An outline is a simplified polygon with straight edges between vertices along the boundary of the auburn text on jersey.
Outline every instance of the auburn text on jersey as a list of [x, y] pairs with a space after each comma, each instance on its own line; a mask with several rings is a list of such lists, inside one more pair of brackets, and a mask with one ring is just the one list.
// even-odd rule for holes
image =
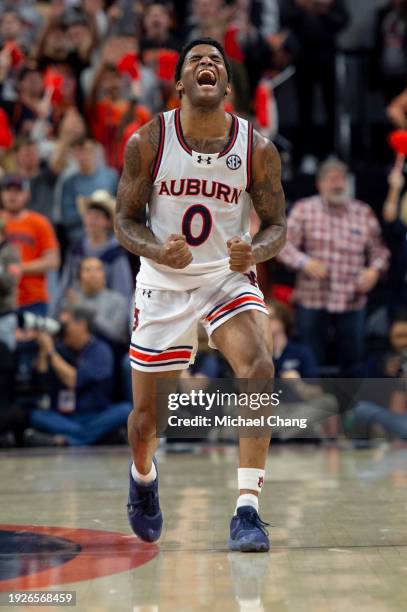
[[234, 187], [215, 181], [210, 181], [203, 179], [182, 178], [178, 180], [161, 181], [158, 190], [158, 195], [166, 195], [176, 197], [187, 195], [188, 196], [203, 196], [209, 198], [222, 200], [229, 204], [237, 204], [243, 189]]

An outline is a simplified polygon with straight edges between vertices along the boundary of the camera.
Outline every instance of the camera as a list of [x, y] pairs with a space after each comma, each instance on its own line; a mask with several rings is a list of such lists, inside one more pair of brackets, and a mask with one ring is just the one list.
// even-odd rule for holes
[[49, 317], [45, 317], [39, 316], [29, 312], [25, 312], [18, 315], [18, 324], [21, 329], [28, 331], [46, 332], [52, 335], [56, 335], [61, 332], [62, 327], [60, 323], [56, 320]]

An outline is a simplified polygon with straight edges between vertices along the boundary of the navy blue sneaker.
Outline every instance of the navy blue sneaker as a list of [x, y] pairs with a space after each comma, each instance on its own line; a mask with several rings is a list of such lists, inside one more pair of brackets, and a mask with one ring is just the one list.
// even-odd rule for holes
[[230, 536], [228, 539], [228, 545], [230, 550], [244, 552], [268, 552], [270, 545], [267, 531], [265, 528], [268, 524], [261, 520], [256, 510], [251, 506], [243, 506], [237, 509], [237, 514], [232, 517], [230, 528]]
[[135, 534], [142, 540], [148, 542], [154, 542], [158, 540], [161, 534], [162, 529], [163, 519], [159, 503], [158, 484], [158, 471], [156, 461], [154, 457], [153, 461], [157, 470], [157, 477], [152, 483], [145, 485], [137, 483], [132, 476], [131, 471], [132, 461], [130, 461], [129, 470], [130, 485], [129, 490], [129, 495], [127, 507], [127, 512], [130, 525]]

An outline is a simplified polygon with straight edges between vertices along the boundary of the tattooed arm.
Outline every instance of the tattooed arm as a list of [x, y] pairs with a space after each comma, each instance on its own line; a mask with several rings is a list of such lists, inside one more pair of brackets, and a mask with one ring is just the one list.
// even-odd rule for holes
[[251, 265], [266, 261], [277, 255], [284, 245], [286, 236], [285, 198], [281, 183], [281, 164], [279, 155], [274, 145], [255, 131], [254, 138], [254, 147], [252, 165], [253, 180], [250, 193], [253, 205], [261, 221], [261, 229], [254, 237], [251, 246], [240, 238], [235, 237], [228, 241], [228, 247], [230, 258], [230, 269], [234, 271], [245, 272]]
[[270, 259], [276, 256], [284, 245], [286, 236], [285, 198], [281, 182], [281, 164], [280, 157], [274, 145], [268, 140], [255, 131], [254, 137], [253, 166], [253, 182], [251, 188], [251, 196], [254, 207], [262, 223], [260, 231], [254, 236], [252, 246], [254, 263], [259, 263]]
[[185, 268], [192, 260], [192, 256], [183, 236], [170, 235], [164, 244], [159, 242], [145, 223], [145, 211], [152, 192], [152, 169], [154, 165], [159, 144], [159, 120], [155, 118], [135, 133], [128, 141], [125, 152], [124, 167], [118, 188], [115, 218], [115, 231], [117, 239], [128, 250], [134, 254], [151, 259], [156, 262], [174, 268]]

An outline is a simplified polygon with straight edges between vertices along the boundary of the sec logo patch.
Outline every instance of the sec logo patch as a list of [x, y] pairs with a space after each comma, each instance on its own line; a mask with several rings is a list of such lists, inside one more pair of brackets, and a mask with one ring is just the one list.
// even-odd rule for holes
[[241, 166], [242, 162], [242, 161], [239, 155], [234, 154], [227, 156], [226, 163], [228, 168], [232, 170], [236, 170]]

